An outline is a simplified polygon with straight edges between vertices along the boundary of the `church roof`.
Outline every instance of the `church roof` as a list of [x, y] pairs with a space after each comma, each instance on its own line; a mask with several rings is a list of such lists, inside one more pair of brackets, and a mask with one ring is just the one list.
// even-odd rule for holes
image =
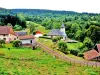
[[65, 35], [65, 33], [60, 31], [59, 29], [54, 29], [52, 30], [47, 34], [51, 36], [52, 35], [57, 36], [61, 36]]

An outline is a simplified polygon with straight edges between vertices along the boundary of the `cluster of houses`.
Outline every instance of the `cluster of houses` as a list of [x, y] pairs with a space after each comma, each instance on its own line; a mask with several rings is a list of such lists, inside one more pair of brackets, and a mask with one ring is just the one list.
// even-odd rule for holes
[[34, 35], [27, 35], [27, 32], [25, 31], [14, 31], [12, 27], [10, 26], [0, 26], [0, 39], [6, 40], [5, 41], [6, 43], [10, 43], [8, 42], [15, 40], [20, 40], [24, 46], [25, 44], [29, 45], [27, 44], [33, 44], [35, 40], [36, 37], [42, 36], [42, 33], [40, 31], [36, 31], [35, 37]]
[[[25, 31], [14, 31], [12, 27], [10, 26], [0, 26], [0, 39], [6, 40], [5, 41], [6, 43], [10, 43], [8, 42], [15, 40], [20, 40], [21, 41], [23, 45], [28, 46], [29, 45], [33, 45], [35, 42], [35, 38], [42, 36], [44, 35], [39, 31], [38, 32], [37, 30], [35, 35], [27, 35], [27, 32]], [[96, 44], [95, 48], [84, 53], [84, 58], [87, 60], [99, 60], [100, 58], [100, 44]], [[66, 41], [67, 36], [65, 32], [65, 28], [64, 24], [62, 24], [60, 29], [53, 29], [48, 33], [48, 37], [49, 36], [52, 38], [56, 36], [62, 36], [64, 41], [65, 39]]]
[[[8, 42], [15, 40], [19, 40], [23, 43], [21, 44], [33, 44], [35, 40], [35, 38], [42, 36], [44, 35], [39, 31], [38, 32], [37, 30], [35, 35], [27, 35], [27, 32], [25, 31], [14, 31], [12, 27], [10, 26], [0, 26], [0, 39], [6, 40], [5, 41], [6, 43], [10, 43]], [[64, 40], [65, 39], [67, 38], [65, 31], [65, 27], [64, 24], [62, 24], [60, 29], [55, 29], [51, 30], [48, 34], [48, 36], [51, 36], [51, 38], [55, 36], [62, 36]]]

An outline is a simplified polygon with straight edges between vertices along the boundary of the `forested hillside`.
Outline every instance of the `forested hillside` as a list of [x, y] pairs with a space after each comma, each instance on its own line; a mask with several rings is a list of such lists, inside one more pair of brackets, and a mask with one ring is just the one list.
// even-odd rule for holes
[[65, 24], [67, 36], [72, 39], [74, 39], [84, 43], [90, 50], [95, 44], [100, 42], [100, 14], [94, 13], [79, 13], [71, 11], [58, 11], [50, 10], [30, 9], [5, 9], [1, 8], [0, 11], [0, 25], [11, 25], [13, 26], [15, 30], [22, 30], [24, 27], [24, 30], [27, 26], [26, 21], [31, 21], [35, 23], [39, 24], [43, 26], [47, 29], [51, 29], [60, 28], [60, 27], [63, 21], [64, 25]]

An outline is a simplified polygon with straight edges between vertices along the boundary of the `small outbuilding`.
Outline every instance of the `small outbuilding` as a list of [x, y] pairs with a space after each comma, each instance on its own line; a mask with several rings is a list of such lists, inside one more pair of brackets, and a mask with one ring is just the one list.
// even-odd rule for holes
[[38, 31], [36, 31], [35, 37], [39, 37], [43, 36], [42, 32]]

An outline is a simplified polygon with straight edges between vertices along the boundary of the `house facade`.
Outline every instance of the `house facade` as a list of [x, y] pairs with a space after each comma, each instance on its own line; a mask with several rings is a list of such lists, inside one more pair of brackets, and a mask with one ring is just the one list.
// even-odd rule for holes
[[17, 40], [17, 36], [13, 29], [11, 28], [13, 27], [7, 26], [0, 26], [0, 39], [5, 40], [7, 42], [14, 41], [12, 40]]
[[23, 45], [27, 44], [25, 45], [30, 45], [34, 44], [35, 38], [33, 35], [22, 35], [24, 36], [19, 36], [19, 39], [22, 43]]

